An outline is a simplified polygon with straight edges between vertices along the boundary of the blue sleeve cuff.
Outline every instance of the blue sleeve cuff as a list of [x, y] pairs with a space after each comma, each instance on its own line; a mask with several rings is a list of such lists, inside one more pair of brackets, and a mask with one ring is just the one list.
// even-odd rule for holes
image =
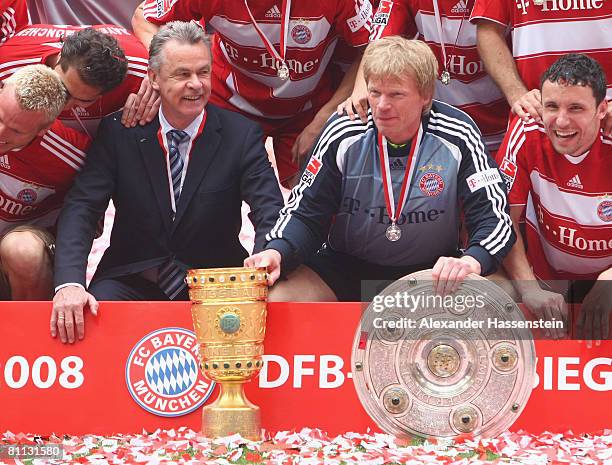
[[480, 263], [481, 267], [481, 276], [486, 276], [491, 274], [498, 270], [498, 264], [494, 257], [489, 254], [485, 249], [479, 246], [471, 246], [465, 250], [464, 255], [468, 255], [474, 258]]
[[283, 239], [274, 239], [265, 245], [264, 250], [271, 249], [277, 250], [281, 255], [281, 273], [284, 275], [296, 268], [300, 264], [296, 254], [295, 250], [289, 242]]

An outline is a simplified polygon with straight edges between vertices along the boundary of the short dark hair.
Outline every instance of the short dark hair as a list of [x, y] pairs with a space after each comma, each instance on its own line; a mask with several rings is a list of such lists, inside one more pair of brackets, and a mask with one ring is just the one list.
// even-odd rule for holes
[[607, 89], [606, 76], [599, 63], [595, 60], [583, 54], [572, 53], [564, 55], [552, 64], [541, 77], [540, 86], [540, 90], [546, 81], [567, 85], [577, 85], [590, 87], [598, 106], [606, 97], [606, 91]]
[[65, 73], [69, 67], [74, 67], [85, 84], [98, 88], [104, 93], [118, 86], [123, 80], [127, 72], [127, 61], [123, 51], [114, 37], [91, 28], [86, 28], [64, 38], [59, 63]]

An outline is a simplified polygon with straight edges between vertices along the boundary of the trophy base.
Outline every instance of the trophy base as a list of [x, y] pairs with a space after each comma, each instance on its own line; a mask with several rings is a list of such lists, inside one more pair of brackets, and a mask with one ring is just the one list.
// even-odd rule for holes
[[202, 432], [206, 437], [213, 438], [224, 437], [238, 433], [244, 438], [255, 441], [261, 440], [261, 431], [260, 408], [249, 401], [244, 395], [241, 382], [220, 382], [220, 395], [214, 403], [203, 408], [202, 425]]
[[207, 437], [212, 438], [225, 437], [236, 433], [240, 434], [243, 438], [255, 441], [261, 440], [261, 430], [260, 411], [259, 407], [249, 408], [215, 408], [211, 406], [204, 408], [202, 422], [202, 433]]

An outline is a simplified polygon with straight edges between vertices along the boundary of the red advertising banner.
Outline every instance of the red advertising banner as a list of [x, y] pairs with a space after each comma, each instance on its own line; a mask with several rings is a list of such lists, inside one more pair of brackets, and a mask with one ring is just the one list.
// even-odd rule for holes
[[[128, 432], [185, 426], [198, 430], [201, 422], [200, 406], [216, 397], [213, 384], [200, 375], [195, 357], [197, 344], [193, 335], [189, 303], [101, 303], [98, 318], [86, 315], [86, 339], [68, 346], [49, 336], [50, 302], [14, 303], [2, 303], [0, 310], [0, 430], [19, 432], [71, 434]], [[360, 314], [359, 304], [269, 304], [267, 333], [265, 345], [266, 363], [259, 378], [246, 388], [249, 399], [261, 406], [263, 427], [270, 431], [297, 429], [307, 426], [320, 428], [332, 434], [376, 428], [359, 403], [350, 376], [350, 350]], [[571, 430], [589, 432], [612, 426], [612, 341], [604, 341], [601, 346], [589, 349], [576, 341], [536, 341], [538, 380], [528, 404], [513, 429], [524, 429], [534, 433]]]

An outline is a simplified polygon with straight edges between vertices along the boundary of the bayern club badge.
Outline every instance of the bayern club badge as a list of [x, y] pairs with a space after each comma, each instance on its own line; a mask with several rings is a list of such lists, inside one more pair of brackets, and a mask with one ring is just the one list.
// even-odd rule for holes
[[423, 175], [420, 180], [419, 183], [420, 190], [427, 196], [430, 197], [439, 195], [443, 190], [445, 185], [444, 181], [439, 174], [430, 172]]
[[19, 191], [17, 195], [17, 199], [21, 202], [25, 204], [32, 204], [36, 201], [37, 197], [37, 193], [34, 189], [26, 188], [20, 191]]
[[198, 356], [199, 347], [194, 332], [183, 328], [163, 328], [148, 334], [135, 344], [126, 363], [126, 383], [133, 400], [147, 411], [159, 416], [170, 417], [185, 415], [201, 407], [211, 395], [215, 385], [214, 381], [209, 380], [203, 376], [199, 367]]
[[302, 45], [307, 43], [312, 39], [312, 34], [310, 30], [306, 25], [302, 24], [297, 24], [299, 25], [294, 26], [291, 32], [291, 36], [294, 42]]
[[598, 205], [597, 209], [597, 213], [600, 219], [606, 222], [608, 222], [612, 221], [612, 201], [610, 200], [604, 200]]

